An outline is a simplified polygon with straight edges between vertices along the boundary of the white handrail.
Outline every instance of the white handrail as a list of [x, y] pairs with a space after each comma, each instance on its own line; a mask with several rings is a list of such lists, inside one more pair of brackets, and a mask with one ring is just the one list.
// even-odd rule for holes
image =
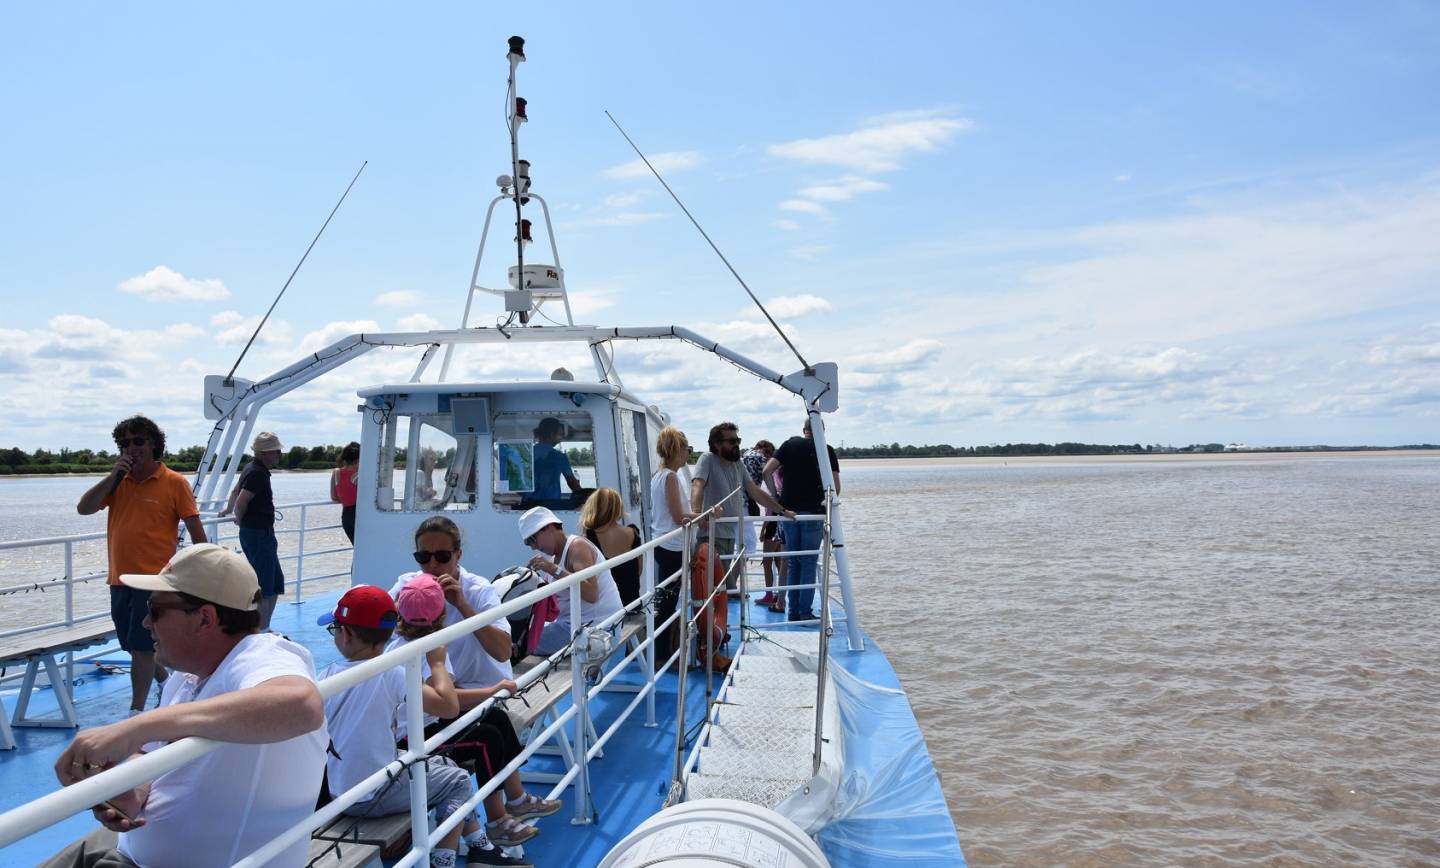
[[[195, 737], [187, 737], [0, 815], [0, 848], [88, 809], [100, 802], [153, 779], [221, 746], [223, 742]], [[319, 682], [318, 689], [325, 699], [393, 667], [415, 661], [409, 668], [418, 687], [419, 661], [425, 652], [446, 644], [550, 596], [566, 591], [618, 564], [642, 557], [655, 547], [685, 532], [680, 527], [620, 556], [602, 561], [530, 592], [373, 658]], [[259, 865], [319, 825], [321, 812], [314, 813], [237, 865]]]

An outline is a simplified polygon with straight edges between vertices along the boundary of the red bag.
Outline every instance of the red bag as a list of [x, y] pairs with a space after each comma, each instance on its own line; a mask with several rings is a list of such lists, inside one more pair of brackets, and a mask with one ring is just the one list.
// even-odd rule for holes
[[[707, 578], [706, 569], [710, 548], [709, 542], [702, 542], [691, 559], [691, 583], [692, 599], [703, 600], [717, 587], [725, 581], [725, 562], [717, 556], [714, 562], [713, 574]], [[713, 630], [715, 648], [719, 648], [728, 636], [728, 596], [721, 592], [709, 605], [709, 610], [701, 620], [702, 630]], [[703, 655], [705, 650], [705, 635], [702, 631], [699, 640], [698, 653]]]

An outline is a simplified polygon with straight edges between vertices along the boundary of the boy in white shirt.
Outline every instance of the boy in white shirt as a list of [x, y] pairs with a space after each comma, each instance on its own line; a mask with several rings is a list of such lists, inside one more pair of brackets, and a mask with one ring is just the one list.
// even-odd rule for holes
[[[397, 757], [396, 743], [405, 715], [405, 675], [399, 666], [334, 695], [324, 703], [334, 750], [326, 757], [330, 790], [337, 794], [346, 792]], [[361, 585], [352, 588], [341, 597], [334, 612], [320, 617], [319, 623], [327, 626], [345, 659], [324, 669], [319, 676], [322, 680], [382, 654], [398, 621], [397, 607], [387, 592], [377, 587]], [[430, 855], [431, 868], [452, 868], [456, 863], [458, 844], [463, 833], [468, 850], [467, 865], [531, 866], [529, 862], [504, 855], [499, 848], [492, 845], [473, 814], [442, 839]], [[425, 765], [429, 806], [435, 810], [437, 822], [445, 821], [475, 793], [469, 774], [445, 757], [431, 757]], [[458, 713], [459, 703], [441, 646], [426, 654], [427, 674], [422, 689], [422, 706], [427, 714], [450, 716]], [[400, 813], [409, 809], [409, 768], [391, 781], [378, 786], [344, 811], [345, 815], [364, 817]]]

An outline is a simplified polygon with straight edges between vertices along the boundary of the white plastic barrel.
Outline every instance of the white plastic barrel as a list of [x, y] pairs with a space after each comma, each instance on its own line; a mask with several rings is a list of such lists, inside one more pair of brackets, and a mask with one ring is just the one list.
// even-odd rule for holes
[[776, 868], [828, 868], [829, 863], [818, 846], [795, 824], [775, 811], [740, 801], [725, 799], [707, 799], [675, 805], [652, 816], [618, 843], [599, 864], [599, 868], [731, 868], [735, 866], [764, 866]]

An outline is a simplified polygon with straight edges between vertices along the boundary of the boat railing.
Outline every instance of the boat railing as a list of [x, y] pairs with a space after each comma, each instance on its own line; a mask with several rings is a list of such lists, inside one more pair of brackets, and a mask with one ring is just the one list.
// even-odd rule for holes
[[[520, 755], [483, 784], [464, 807], [431, 832], [429, 827], [425, 776], [410, 776], [412, 847], [395, 865], [419, 865], [433, 846], [468, 815], [513, 772], [568, 725], [575, 748], [571, 764], [548, 795], [552, 798], [574, 785], [575, 823], [590, 823], [595, 815], [587, 767], [642, 702], [647, 700], [647, 725], [654, 725], [655, 675], [687, 651], [683, 645], [657, 668], [654, 662], [655, 637], [682, 616], [682, 609], [657, 626], [652, 601], [657, 590], [683, 579], [684, 572], [658, 579], [642, 569], [645, 585], [641, 597], [599, 624], [579, 625], [572, 650], [585, 648], [585, 628], [605, 630], [615, 627], [629, 614], [643, 610], [647, 628], [645, 636], [592, 685], [585, 678], [588, 660], [577, 650], [569, 655], [571, 704], [543, 730], [532, 736]], [[421, 692], [423, 654], [560, 593], [570, 594], [570, 611], [581, 612], [580, 583], [620, 564], [646, 557], [656, 546], [693, 533], [692, 522], [621, 555], [611, 558], [368, 660], [318, 683], [325, 699], [394, 667], [405, 666], [409, 732], [424, 732]], [[176, 768], [224, 744], [213, 740], [190, 736], [0, 815], [0, 848], [32, 834]], [[343, 811], [400, 771], [419, 762], [475, 722], [496, 703], [511, 697], [503, 690], [430, 737], [400, 753], [396, 759], [236, 864], [244, 866], [262, 866], [290, 845], [339, 818]], [[603, 732], [594, 733], [588, 702], [608, 687], [624, 669], [643, 659], [644, 681], [629, 704]], [[563, 661], [564, 653], [557, 653], [516, 680], [519, 698]]]
[[[58, 589], [63, 610], [52, 617], [50, 612], [29, 617], [27, 625], [0, 631], [0, 640], [33, 633], [83, 624], [110, 617], [107, 602], [97, 611], [77, 615], [76, 591], [94, 582], [107, 580], [108, 576], [103, 548], [98, 559], [93, 556], [86, 560], [78, 550], [82, 544], [106, 540], [107, 532], [95, 532], [0, 542], [0, 552], [32, 549], [59, 548], [62, 569], [58, 578], [0, 585], [0, 599], [28, 593], [48, 593]], [[338, 546], [319, 533], [340, 529], [338, 518], [339, 504], [328, 500], [308, 500], [277, 505], [277, 537], [295, 537], [293, 552], [288, 545], [278, 555], [283, 562], [293, 563], [293, 570], [287, 570], [293, 591], [293, 604], [303, 602], [305, 584], [350, 575], [348, 562], [342, 569], [314, 570], [317, 559], [349, 552], [352, 547], [343, 540]], [[232, 519], [219, 517], [213, 508], [201, 510], [200, 516], [210, 542], [238, 546], [238, 530]], [[86, 652], [68, 652], [65, 658], [66, 679], [74, 681], [74, 664], [114, 652], [110, 646], [101, 646]], [[23, 676], [22, 672], [0, 676], [0, 684]], [[291, 526], [287, 516], [297, 512], [299, 520]], [[54, 576], [52, 570], [41, 567], [33, 571]], [[312, 568], [306, 575], [307, 558]]]
[[[832, 494], [826, 498], [824, 514], [800, 514], [792, 518], [777, 515], [748, 516], [741, 510], [742, 516], [712, 519], [719, 524], [732, 523], [736, 526], [737, 542], [733, 554], [717, 557], [725, 565], [722, 575], [702, 598], [693, 594], [693, 583], [681, 582], [692, 590], [681, 595], [690, 602], [685, 611], [689, 614], [681, 620], [680, 650], [685, 654], [702, 622], [710, 624], [711, 603], [720, 598], [739, 594], [742, 635], [751, 628], [748, 614], [752, 589], [748, 583], [748, 561], [781, 557], [816, 556], [822, 559], [814, 583], [777, 586], [774, 591], [783, 594], [791, 590], [813, 589], [821, 595], [819, 617], [781, 621], [773, 625], [786, 627], [819, 626], [820, 641], [814, 746], [812, 760], [814, 772], [818, 772], [824, 740], [823, 715], [825, 681], [828, 671], [828, 638], [833, 631], [829, 602], [831, 563], [831, 508], [835, 499]], [[821, 523], [820, 547], [813, 550], [747, 553], [743, 545], [745, 524], [786, 523], [796, 525], [808, 522]], [[666, 801], [667, 807], [683, 798], [684, 779], [697, 761], [704, 731], [687, 753], [686, 666], [681, 666], [675, 732], [676, 743], [672, 778]], [[705, 628], [705, 721], [712, 723], [718, 706], [713, 689], [714, 629]], [[696, 521], [681, 528], [686, 532], [680, 576], [689, 575]], [[714, 546], [707, 546], [707, 560], [704, 576], [715, 577], [717, 558]], [[727, 494], [720, 504], [737, 497], [743, 503], [744, 485]], [[729, 588], [732, 579], [736, 579], [738, 590]]]

